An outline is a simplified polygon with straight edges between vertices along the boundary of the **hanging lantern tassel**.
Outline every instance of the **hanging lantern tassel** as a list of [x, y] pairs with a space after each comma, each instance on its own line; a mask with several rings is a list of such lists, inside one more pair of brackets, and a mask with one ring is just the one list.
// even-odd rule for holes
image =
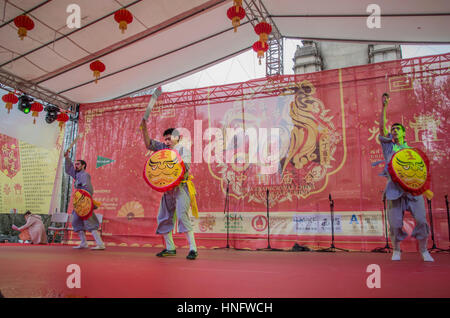
[[32, 117], [34, 118], [33, 123], [34, 124], [36, 123], [36, 119], [39, 115], [39, 112], [43, 111], [43, 105], [37, 102], [35, 102], [31, 105]]
[[95, 80], [95, 84], [99, 83], [98, 82], [98, 78], [100, 77], [101, 72], [99, 70], [95, 70], [93, 74], [96, 79]]
[[242, 0], [233, 0], [234, 5], [236, 9], [236, 13], [239, 13], [239, 7], [242, 7]]
[[15, 24], [18, 29], [18, 34], [21, 40], [23, 40], [27, 35], [27, 31], [32, 30], [34, 27], [34, 23], [32, 19], [25, 15], [20, 15], [15, 18], [14, 21]]
[[264, 56], [264, 51], [261, 50], [257, 52], [257, 56], [259, 60], [259, 65], [261, 65], [261, 60]]
[[96, 85], [98, 83], [98, 79], [103, 71], [105, 71], [105, 66], [101, 61], [97, 60], [90, 64], [90, 68], [93, 72], [93, 76], [95, 77], [95, 81]]
[[8, 111], [8, 115], [9, 114], [11, 109], [12, 109], [14, 103], [15, 105], [18, 101], [18, 97], [13, 93], [11, 92], [7, 94], [2, 96], [2, 100], [6, 103], [5, 107]]
[[118, 24], [119, 22], [119, 28], [122, 32], [122, 34], [125, 33], [128, 24], [132, 23], [133, 19], [133, 15], [126, 9], [121, 9], [117, 11], [116, 10], [114, 17], [115, 20]]
[[234, 28], [234, 32], [237, 32], [237, 28], [240, 24], [240, 20], [241, 20], [245, 17], [246, 13], [243, 7], [233, 7], [235, 6], [231, 7], [227, 10], [227, 14], [228, 18], [232, 21], [232, 24]]
[[268, 50], [268, 46], [266, 44], [264, 47], [262, 42], [258, 41], [253, 44], [253, 49], [256, 53], [257, 51], [257, 56], [259, 60], [259, 65], [261, 65], [261, 60], [264, 56], [264, 53]]
[[62, 112], [58, 114], [57, 119], [57, 120], [59, 123], [60, 130], [62, 130], [62, 129], [67, 121], [69, 120], [69, 116], [65, 113]]

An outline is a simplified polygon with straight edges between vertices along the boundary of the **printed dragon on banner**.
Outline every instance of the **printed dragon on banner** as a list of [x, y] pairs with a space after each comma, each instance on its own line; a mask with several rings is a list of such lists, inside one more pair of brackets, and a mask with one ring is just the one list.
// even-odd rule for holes
[[257, 131], [261, 128], [278, 128], [278, 140], [274, 140], [269, 137], [258, 140], [258, 152], [262, 146], [269, 153], [279, 146], [279, 159], [276, 163], [275, 173], [261, 173], [261, 167], [267, 164], [260, 160], [256, 163], [249, 162], [249, 141], [237, 138], [232, 139], [224, 137], [222, 141], [224, 145], [224, 158], [228, 157], [226, 152], [233, 152], [233, 162], [216, 163], [216, 171], [221, 176], [222, 186], [228, 182], [230, 186], [230, 194], [238, 199], [247, 198], [248, 202], [267, 204], [266, 190], [270, 188], [269, 201], [269, 206], [286, 201], [292, 201], [293, 197], [306, 198], [312, 194], [322, 191], [326, 185], [327, 174], [335, 170], [340, 161], [335, 158], [336, 151], [342, 142], [342, 137], [336, 128], [336, 116], [330, 115], [330, 111], [319, 98], [315, 97], [316, 90], [312, 83], [306, 80], [284, 88], [282, 94], [274, 100], [256, 99], [235, 102], [232, 109], [228, 110], [222, 121], [224, 136], [227, 128], [241, 128], [244, 132], [252, 127]]

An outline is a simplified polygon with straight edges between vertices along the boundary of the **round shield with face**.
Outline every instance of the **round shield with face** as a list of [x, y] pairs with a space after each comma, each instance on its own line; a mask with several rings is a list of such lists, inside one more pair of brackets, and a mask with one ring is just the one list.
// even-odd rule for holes
[[150, 156], [145, 165], [143, 175], [146, 182], [155, 190], [161, 192], [165, 192], [174, 188], [182, 181], [186, 169], [183, 160], [177, 151], [172, 149], [164, 149], [155, 152]]
[[86, 191], [81, 189], [77, 189], [73, 195], [72, 198], [73, 205], [75, 213], [82, 219], [85, 220], [89, 218], [92, 214], [93, 213], [94, 205], [93, 200], [90, 194]]
[[430, 178], [429, 167], [429, 161], [426, 155], [418, 149], [412, 148], [406, 148], [398, 151], [394, 154], [388, 166], [388, 170], [393, 181], [400, 185], [404, 190], [414, 195], [420, 195], [429, 189]]

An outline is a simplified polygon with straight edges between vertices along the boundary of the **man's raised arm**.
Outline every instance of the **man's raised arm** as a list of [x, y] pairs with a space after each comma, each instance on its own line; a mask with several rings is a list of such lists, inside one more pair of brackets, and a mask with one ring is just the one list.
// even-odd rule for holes
[[381, 136], [385, 137], [387, 136], [389, 132], [387, 128], [386, 127], [387, 122], [386, 111], [389, 101], [389, 94], [385, 93], [382, 96], [382, 109], [380, 117], [379, 132]]

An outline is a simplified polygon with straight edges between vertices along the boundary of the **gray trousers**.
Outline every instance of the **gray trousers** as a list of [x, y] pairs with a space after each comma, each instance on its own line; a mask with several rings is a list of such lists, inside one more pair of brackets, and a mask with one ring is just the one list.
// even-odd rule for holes
[[75, 232], [84, 231], [89, 231], [98, 230], [99, 226], [99, 222], [95, 214], [96, 213], [92, 213], [92, 216], [86, 220], [81, 219], [75, 212], [76, 211], [72, 211], [72, 221], [71, 221], [73, 228]]
[[387, 211], [390, 228], [390, 234], [392, 242], [400, 242], [407, 237], [407, 233], [403, 231], [403, 221], [404, 211], [406, 210], [411, 212], [416, 222], [416, 224], [411, 236], [416, 238], [418, 240], [422, 240], [427, 238], [430, 230], [426, 218], [426, 216], [424, 200], [422, 196], [416, 196], [416, 200], [411, 200], [405, 194], [396, 200], [387, 200]]
[[189, 192], [185, 183], [182, 183], [170, 191], [165, 192], [161, 200], [157, 220], [158, 224], [156, 234], [165, 234], [171, 232], [174, 226], [175, 212], [178, 219], [178, 232], [182, 233], [185, 232], [192, 231], [192, 224], [189, 216], [190, 202]]

